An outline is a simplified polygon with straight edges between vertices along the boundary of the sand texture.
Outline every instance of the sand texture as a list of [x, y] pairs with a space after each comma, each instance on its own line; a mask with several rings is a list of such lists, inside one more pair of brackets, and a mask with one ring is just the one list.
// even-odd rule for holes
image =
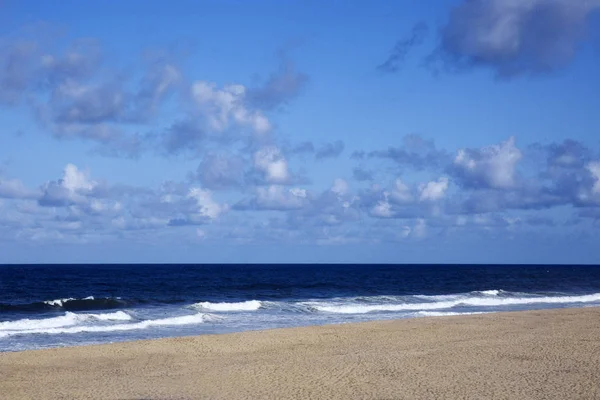
[[0, 399], [360, 399], [600, 399], [600, 308], [583, 308], [450, 317], [438, 317], [216, 335], [9, 353], [0, 353]]

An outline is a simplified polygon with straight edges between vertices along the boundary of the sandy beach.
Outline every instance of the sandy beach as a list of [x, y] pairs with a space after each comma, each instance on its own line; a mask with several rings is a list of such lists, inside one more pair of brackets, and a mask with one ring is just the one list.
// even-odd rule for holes
[[600, 399], [600, 308], [513, 312], [453, 317], [438, 317], [250, 332], [42, 350], [0, 354], [0, 399], [366, 399]]

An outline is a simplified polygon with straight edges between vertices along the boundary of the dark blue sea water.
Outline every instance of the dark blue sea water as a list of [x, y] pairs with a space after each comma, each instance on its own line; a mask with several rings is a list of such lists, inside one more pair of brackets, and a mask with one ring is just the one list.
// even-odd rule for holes
[[600, 306], [600, 266], [563, 266], [353, 265], [22, 265], [18, 266], [0, 266], [0, 351], [7, 351], [165, 337], [383, 319], [421, 317], [565, 307]]

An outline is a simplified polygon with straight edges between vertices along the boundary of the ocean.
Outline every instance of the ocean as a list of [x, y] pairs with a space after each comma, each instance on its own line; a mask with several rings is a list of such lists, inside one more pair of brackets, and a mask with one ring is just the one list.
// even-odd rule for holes
[[475, 265], [336, 265], [8, 265], [0, 266], [0, 351], [12, 351], [146, 339], [376, 320], [426, 317], [552, 308], [600, 306], [600, 266]]

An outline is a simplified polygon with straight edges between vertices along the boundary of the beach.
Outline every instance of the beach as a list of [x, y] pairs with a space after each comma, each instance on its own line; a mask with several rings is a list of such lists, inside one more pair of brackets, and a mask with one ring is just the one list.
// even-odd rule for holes
[[434, 317], [283, 329], [129, 342], [17, 352], [0, 353], [0, 399], [349, 399], [600, 399], [600, 307], [551, 310], [510, 312], [462, 316]]

